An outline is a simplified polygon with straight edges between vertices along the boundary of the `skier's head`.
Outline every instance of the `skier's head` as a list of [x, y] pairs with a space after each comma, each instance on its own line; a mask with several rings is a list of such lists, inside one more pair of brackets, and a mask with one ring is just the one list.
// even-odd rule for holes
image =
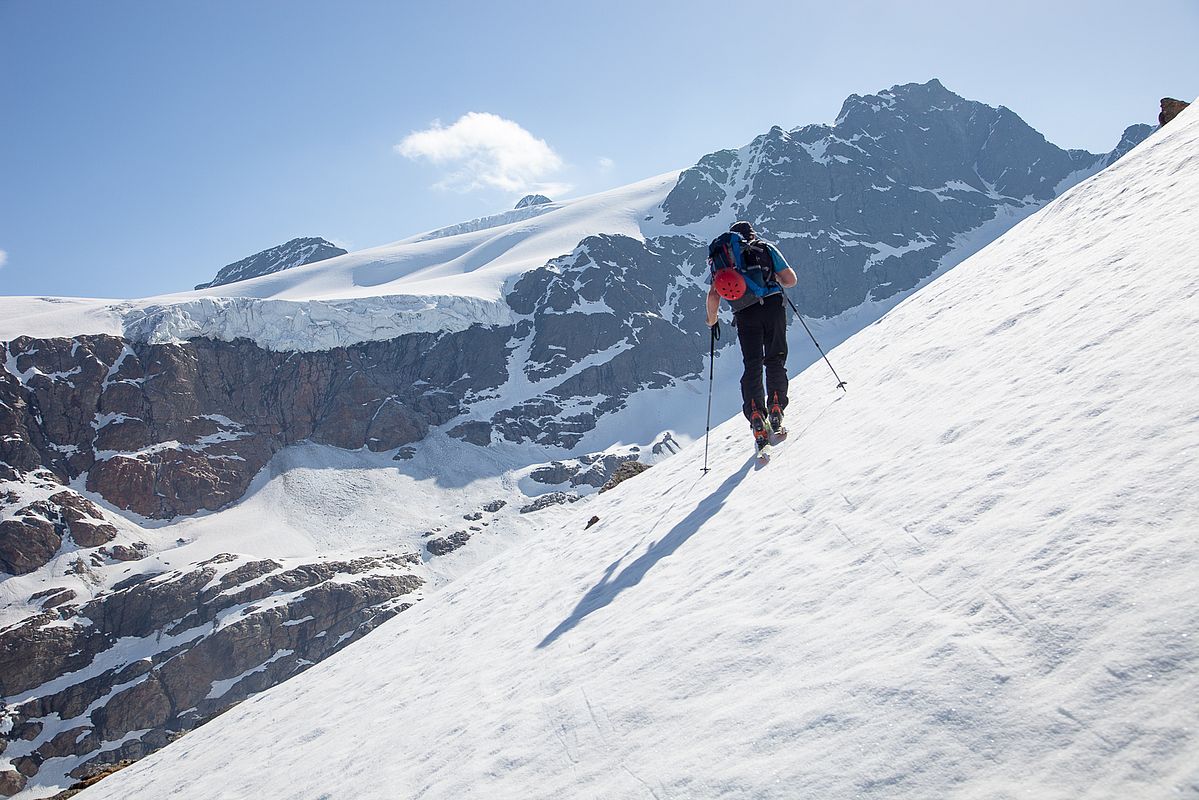
[[757, 237], [751, 225], [748, 221], [739, 221], [730, 226], [730, 231], [737, 233], [746, 241], [751, 241]]

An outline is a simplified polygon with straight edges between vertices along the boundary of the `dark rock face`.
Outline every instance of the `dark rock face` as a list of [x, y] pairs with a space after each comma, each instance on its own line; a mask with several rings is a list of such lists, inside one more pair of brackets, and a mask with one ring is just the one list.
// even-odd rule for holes
[[[288, 567], [272, 560], [250, 561], [231, 555], [216, 557], [188, 571], [158, 575], [99, 596], [83, 605], [63, 605], [0, 631], [0, 694], [10, 727], [3, 739], [4, 756], [22, 776], [34, 776], [46, 759], [68, 757], [76, 762], [69, 774], [79, 777], [95, 766], [143, 756], [254, 693], [275, 684], [321, 660], [405, 608], [402, 598], [423, 583], [411, 570], [420, 558], [414, 554], [340, 562], [324, 561]], [[105, 743], [118, 742], [135, 730], [147, 733], [102, 752]], [[20, 783], [9, 775], [6, 786]]]
[[1173, 98], [1162, 98], [1160, 102], [1161, 110], [1158, 118], [1159, 126], [1163, 126], [1171, 121], [1182, 111], [1189, 106], [1188, 102], [1183, 101]]
[[348, 252], [321, 238], [297, 238], [272, 248], [265, 250], [226, 266], [220, 270], [212, 281], [194, 286], [197, 290], [228, 284], [285, 270], [290, 268], [325, 260]]
[[518, 201], [514, 208], [519, 209], [525, 208], [530, 206], [548, 204], [554, 202], [549, 198], [540, 194], [528, 194]]
[[599, 235], [586, 238], [572, 253], [522, 275], [507, 298], [510, 307], [528, 318], [516, 326], [513, 343], [514, 366], [543, 388], [535, 397], [520, 399], [483, 420], [470, 420], [449, 433], [456, 436], [469, 424], [474, 435], [485, 429], [509, 441], [527, 441], [573, 448], [603, 415], [623, 409], [628, 396], [639, 389], [665, 387], [679, 378], [697, 374], [702, 366], [707, 340], [701, 307], [703, 295], [700, 276], [705, 268], [706, 246], [688, 237], [664, 237], [642, 242], [625, 236]]
[[0, 524], [0, 568], [11, 574], [26, 574], [49, 562], [55, 555], [62, 543], [62, 537], [56, 533], [52, 524], [37, 517], [28, 517], [18, 520], [6, 520]]
[[[105, 335], [40, 341], [24, 337], [0, 345], [0, 359], [9, 358], [19, 372], [0, 371], [0, 467], [9, 479], [43, 468], [60, 484], [87, 473], [86, 486], [118, 507], [157, 519], [219, 508], [241, 497], [255, 474], [282, 446], [307, 439], [350, 449], [388, 450], [421, 439], [428, 428], [458, 416], [467, 385], [481, 392], [506, 380], [507, 343], [512, 329], [477, 327], [454, 334], [413, 334], [393, 340], [313, 353], [275, 353], [241, 339], [231, 343], [199, 339], [180, 345], [138, 345]], [[59, 546], [43, 515], [0, 531], [0, 567], [10, 572], [31, 563], [44, 563]], [[110, 540], [110, 532], [89, 522], [86, 510], [64, 509], [72, 535], [82, 547]], [[20, 539], [29, 553], [5, 544]]]

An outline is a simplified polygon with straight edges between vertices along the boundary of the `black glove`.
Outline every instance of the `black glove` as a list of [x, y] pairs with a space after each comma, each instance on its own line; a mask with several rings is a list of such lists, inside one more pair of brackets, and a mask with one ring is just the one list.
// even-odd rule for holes
[[710, 328], [713, 340], [719, 340], [721, 336], [721, 330], [719, 320], [717, 320]]

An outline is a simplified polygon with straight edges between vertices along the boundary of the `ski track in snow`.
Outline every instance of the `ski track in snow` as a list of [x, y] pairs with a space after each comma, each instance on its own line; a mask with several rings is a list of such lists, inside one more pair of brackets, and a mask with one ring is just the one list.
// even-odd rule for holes
[[610, 493], [553, 513], [557, 522], [526, 547], [509, 549], [342, 652], [84, 792], [84, 800], [155, 796], [357, 798], [423, 797], [1094, 798], [1199, 797], [1199, 594], [1196, 532], [1199, 519], [1199, 354], [1193, 345], [1199, 328], [1199, 109], [1190, 109], [1123, 160], [1072, 190], [830, 354], [850, 389], [841, 397], [820, 362], [793, 381], [789, 439], [766, 468], [755, 471], [746, 423], [734, 418], [711, 433], [711, 474], [701, 476], [702, 442]]

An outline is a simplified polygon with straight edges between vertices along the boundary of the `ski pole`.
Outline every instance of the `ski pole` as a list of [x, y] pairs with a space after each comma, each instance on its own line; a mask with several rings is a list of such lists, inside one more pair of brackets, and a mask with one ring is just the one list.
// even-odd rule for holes
[[817, 341], [808, 325], [799, 311], [784, 290], [783, 295], [793, 310], [794, 314], [798, 318], [819, 352], [830, 369], [838, 382], [836, 387], [847, 393], [846, 382], [840, 379], [827, 356]]
[[707, 417], [705, 437], [704, 465], [701, 471], [705, 474], [709, 471], [708, 462], [708, 453], [712, 399], [713, 389], [715, 345], [720, 336], [719, 322], [717, 321], [711, 328], [709, 389], [707, 409]]

